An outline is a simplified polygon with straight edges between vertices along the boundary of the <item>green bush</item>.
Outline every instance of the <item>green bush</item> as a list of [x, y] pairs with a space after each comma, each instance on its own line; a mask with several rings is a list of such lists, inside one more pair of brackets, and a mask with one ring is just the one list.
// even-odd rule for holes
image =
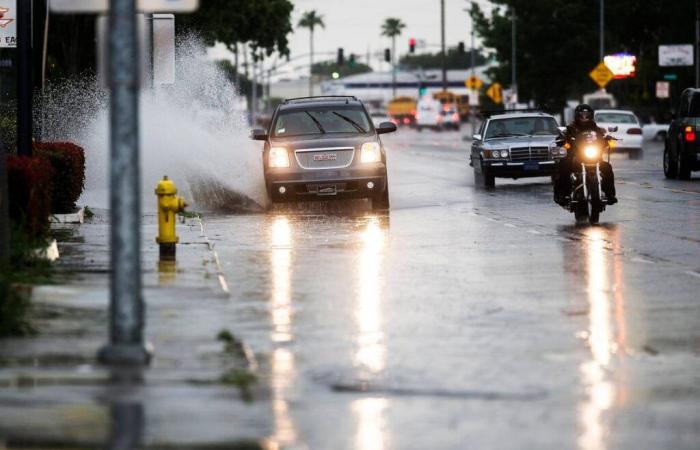
[[9, 280], [5, 279], [4, 275], [0, 275], [0, 337], [17, 336], [23, 336], [32, 334], [36, 331], [28, 318], [31, 306], [28, 294], [12, 286]]
[[35, 154], [48, 158], [53, 168], [53, 193], [51, 207], [51, 212], [55, 214], [62, 214], [74, 212], [78, 200], [84, 188], [85, 176], [85, 159], [84, 150], [75, 144], [63, 142], [34, 143]]

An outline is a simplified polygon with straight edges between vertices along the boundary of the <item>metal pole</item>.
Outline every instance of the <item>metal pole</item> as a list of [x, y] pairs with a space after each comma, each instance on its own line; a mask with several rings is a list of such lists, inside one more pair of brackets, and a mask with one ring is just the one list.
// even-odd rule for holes
[[700, 0], [696, 0], [696, 20], [695, 53], [695, 87], [700, 86]]
[[8, 208], [9, 200], [7, 179], [6, 162], [7, 153], [4, 140], [4, 136], [0, 135], [0, 269], [4, 269], [9, 263], [9, 212]]
[[235, 44], [234, 63], [234, 67], [235, 71], [234, 76], [234, 82], [236, 87], [239, 91], [240, 93], [240, 85], [239, 64], [239, 44], [237, 43]]
[[17, 0], [17, 7], [17, 101], [17, 151], [19, 155], [32, 156], [32, 136], [33, 116], [32, 105], [33, 99], [32, 54], [32, 0]]
[[517, 41], [516, 37], [517, 25], [516, 26], [517, 18], [516, 10], [514, 7], [512, 10], [512, 75], [511, 73], [512, 80], [512, 84], [511, 88], [514, 94], [517, 94]]
[[253, 51], [252, 56], [252, 77], [251, 112], [251, 126], [256, 127], [257, 105], [258, 100], [257, 95], [257, 85], [258, 87], [257, 78], [257, 56]]
[[444, 0], [441, 0], [441, 49], [442, 47], [441, 56], [442, 80], [442, 90], [445, 91], [447, 90], [447, 84], [446, 61], [445, 36], [445, 4]]
[[137, 36], [135, 0], [111, 0], [109, 18], [109, 59], [111, 112], [110, 117], [110, 206], [111, 281], [110, 292], [110, 343], [100, 350], [98, 357], [102, 363], [121, 365], [136, 365], [149, 363], [151, 354], [143, 342], [144, 310], [141, 288], [140, 233], [139, 115], [139, 100], [140, 64]]
[[604, 42], [604, 21], [605, 17], [604, 10], [604, 0], [600, 0], [600, 21], [599, 19], [600, 24], [599, 37], [600, 41], [599, 46], [599, 57], [600, 61], [604, 61], [605, 52], [604, 47], [605, 49]]
[[[473, 79], [475, 76], [475, 65], [476, 61], [475, 54], [475, 38], [474, 21], [470, 13], [471, 23], [471, 74]], [[469, 117], [470, 117], [471, 135], [475, 134], [475, 114], [473, 110], [472, 112], [470, 106]], [[474, 2], [471, 2], [472, 10], [474, 7]]]
[[309, 96], [314, 96], [313, 79], [314, 50], [313, 31], [313, 23], [310, 29], [310, 52], [309, 56], [310, 60], [309, 73]]
[[391, 58], [392, 80], [392, 97], [396, 99], [396, 90], [397, 84], [396, 75], [397, 77], [396, 68], [396, 54], [395, 47], [396, 36], [392, 36], [392, 47]]

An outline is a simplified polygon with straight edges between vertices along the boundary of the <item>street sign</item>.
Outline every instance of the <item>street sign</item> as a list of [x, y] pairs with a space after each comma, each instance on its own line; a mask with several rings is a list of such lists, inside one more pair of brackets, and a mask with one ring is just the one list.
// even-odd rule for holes
[[16, 48], [16, 0], [0, 0], [0, 48]]
[[465, 86], [469, 89], [475, 90], [479, 90], [483, 85], [483, 82], [478, 77], [474, 76], [470, 76], [466, 81], [465, 79]]
[[602, 89], [612, 80], [614, 79], [614, 75], [612, 71], [601, 61], [590, 73], [589, 75], [599, 86]]
[[678, 75], [674, 73], [669, 73], [671, 74], [664, 74], [663, 79], [669, 81], [675, 81], [678, 79]]
[[[52, 12], [59, 13], [92, 13], [99, 14], [109, 12], [109, 0], [50, 0], [50, 7]], [[166, 13], [185, 12], [190, 12], [194, 11], [198, 8], [199, 0], [137, 0], [137, 10], [140, 12], [162, 12]]]
[[502, 86], [498, 83], [494, 83], [487, 89], [486, 93], [493, 102], [497, 104], [502, 104], [503, 100]]
[[658, 50], [659, 66], [663, 67], [684, 66], [694, 66], [694, 46], [690, 43], [685, 45], [660, 45]]
[[604, 62], [607, 67], [614, 75], [614, 79], [622, 79], [635, 76], [636, 70], [636, 63], [637, 61], [636, 56], [625, 53], [617, 53], [619, 54], [608, 55], [604, 57]]
[[657, 81], [656, 84], [656, 97], [659, 99], [666, 99], [670, 97], [670, 83], [667, 81]]

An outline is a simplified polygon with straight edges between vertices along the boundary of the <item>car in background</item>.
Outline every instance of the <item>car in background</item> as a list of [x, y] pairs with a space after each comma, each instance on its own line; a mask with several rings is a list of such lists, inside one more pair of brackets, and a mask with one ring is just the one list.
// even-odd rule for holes
[[470, 165], [474, 170], [475, 182], [486, 187], [495, 187], [495, 177], [517, 178], [553, 176], [555, 172], [556, 161], [566, 156], [566, 150], [557, 146], [554, 141], [560, 133], [556, 119], [547, 113], [511, 113], [494, 115], [486, 119], [473, 137], [470, 155]]
[[432, 129], [440, 132], [443, 128], [444, 115], [443, 117], [443, 106], [441, 102], [429, 95], [424, 95], [419, 101], [417, 105], [416, 121], [415, 126], [418, 131], [421, 131], [426, 128]]
[[417, 106], [415, 98], [404, 96], [402, 97], [397, 97], [388, 102], [387, 107], [387, 114], [391, 117], [391, 121], [398, 126], [411, 126], [415, 123]]
[[643, 133], [641, 123], [635, 114], [631, 111], [615, 109], [601, 109], [595, 111], [594, 119], [598, 126], [605, 129], [613, 129], [617, 126], [617, 130], [609, 134], [616, 139], [615, 152], [627, 152], [630, 159], [640, 159], [643, 154]]
[[370, 117], [375, 128], [380, 127], [381, 123], [388, 122], [393, 122], [392, 118], [388, 114], [385, 110], [381, 110], [370, 111]]
[[262, 153], [265, 184], [272, 203], [347, 198], [370, 198], [373, 210], [384, 210], [389, 208], [389, 192], [385, 151], [379, 135], [396, 131], [396, 125], [390, 122], [381, 123], [378, 127], [374, 126], [362, 102], [352, 96], [321, 96], [285, 100], [274, 112], [268, 129], [254, 129], [251, 133], [251, 139], [265, 141]]
[[461, 121], [459, 113], [456, 104], [443, 104], [443, 108], [441, 113], [442, 119], [442, 129], [449, 129], [459, 131]]
[[670, 124], [649, 123], [642, 126], [643, 138], [646, 140], [661, 141], [665, 141], [668, 131]]
[[677, 116], [671, 122], [665, 144], [663, 160], [664, 173], [667, 178], [672, 179], [680, 178], [686, 180], [691, 178], [691, 172], [700, 170], [700, 89], [688, 88], [681, 95]]

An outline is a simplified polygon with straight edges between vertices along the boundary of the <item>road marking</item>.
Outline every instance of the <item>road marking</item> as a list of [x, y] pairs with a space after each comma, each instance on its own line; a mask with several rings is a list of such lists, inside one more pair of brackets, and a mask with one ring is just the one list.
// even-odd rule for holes
[[699, 278], [700, 278], [700, 273], [690, 270], [692, 271], [686, 271], [685, 273], [694, 277]]
[[655, 261], [650, 260], [640, 257], [633, 257], [632, 260], [633, 262], [637, 262], [647, 264], [655, 264]]

